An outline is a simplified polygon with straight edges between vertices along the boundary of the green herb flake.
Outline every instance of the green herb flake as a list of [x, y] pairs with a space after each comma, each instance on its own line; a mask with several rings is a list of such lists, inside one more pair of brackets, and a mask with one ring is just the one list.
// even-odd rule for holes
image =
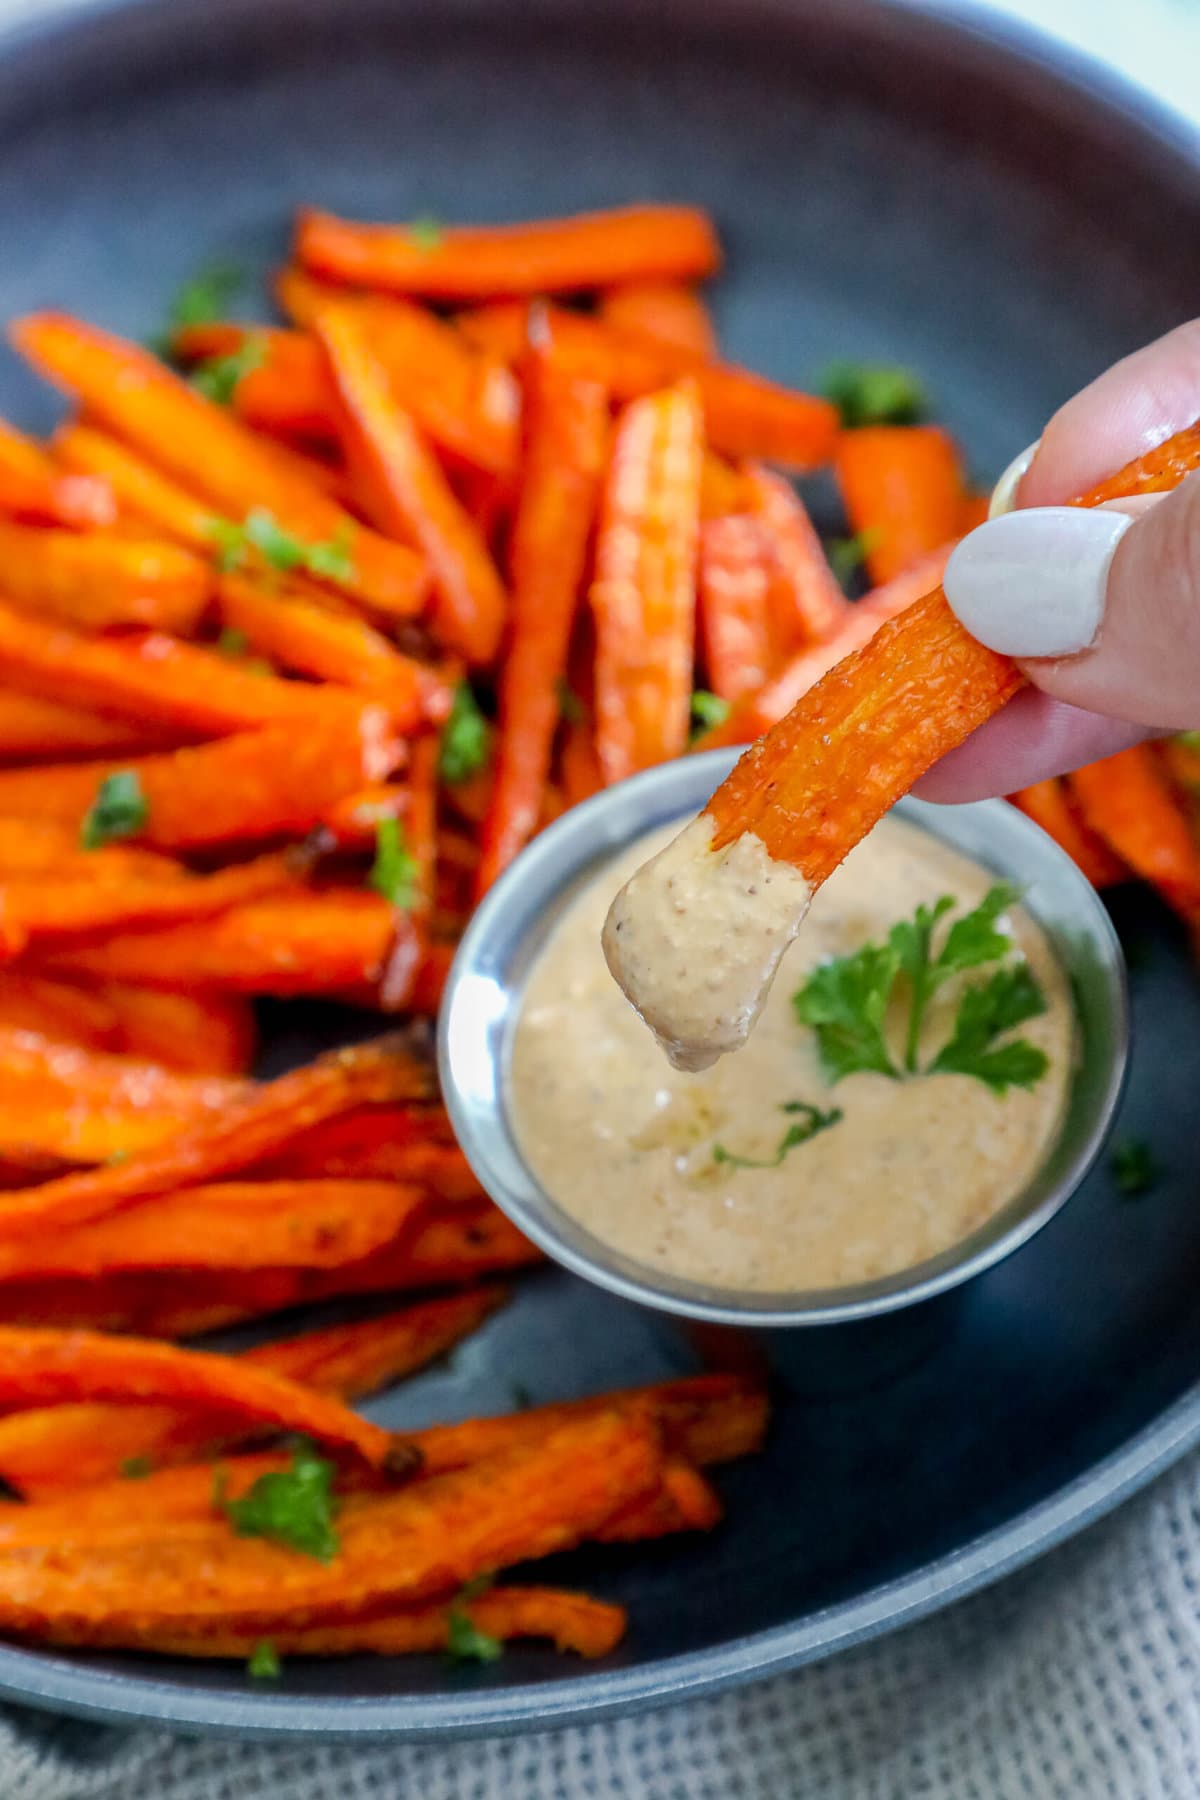
[[836, 538], [828, 541], [825, 546], [827, 558], [836, 578], [843, 587], [848, 586], [880, 539], [880, 530], [876, 527], [870, 527], [848, 538]]
[[707, 690], [697, 689], [691, 694], [690, 707], [693, 740], [723, 724], [731, 711], [730, 702]]
[[447, 1655], [456, 1662], [493, 1663], [503, 1656], [503, 1644], [498, 1638], [479, 1629], [472, 1620], [463, 1603], [478, 1596], [473, 1590], [477, 1584], [471, 1584], [461, 1594], [458, 1601], [449, 1609], [447, 1621]]
[[250, 1677], [257, 1680], [276, 1680], [281, 1676], [282, 1670], [281, 1660], [275, 1646], [267, 1639], [256, 1644], [247, 1662], [247, 1672]]
[[124, 1460], [120, 1466], [120, 1475], [122, 1479], [133, 1480], [144, 1479], [152, 1473], [154, 1466], [152, 1460], [146, 1455], [135, 1455]]
[[289, 573], [305, 565], [308, 549], [304, 542], [280, 526], [272, 513], [262, 507], [252, 509], [246, 516], [244, 527], [245, 541], [255, 549], [271, 567], [282, 573]]
[[260, 1476], [241, 1499], [227, 1500], [224, 1478], [219, 1471], [214, 1479], [214, 1505], [227, 1516], [238, 1536], [260, 1537], [328, 1563], [337, 1553], [340, 1545], [332, 1524], [338, 1507], [332, 1490], [335, 1465], [317, 1455], [307, 1443], [294, 1448], [290, 1470], [272, 1471]]
[[245, 632], [239, 628], [226, 626], [222, 629], [216, 641], [215, 648], [220, 655], [230, 659], [239, 659], [245, 656], [249, 647], [249, 641]]
[[1148, 1192], [1159, 1180], [1162, 1170], [1148, 1144], [1142, 1139], [1130, 1138], [1117, 1141], [1113, 1146], [1110, 1157], [1110, 1169], [1117, 1189], [1124, 1196], [1132, 1198]]
[[587, 714], [583, 703], [570, 687], [565, 678], [560, 677], [556, 683], [556, 691], [560, 715], [568, 724], [580, 724], [586, 721]]
[[219, 518], [209, 520], [208, 532], [214, 544], [216, 565], [220, 573], [233, 573], [244, 564], [246, 547], [246, 533], [243, 526], [230, 520]]
[[350, 582], [354, 576], [353, 546], [352, 529], [348, 523], [340, 527], [333, 539], [306, 547], [304, 561], [307, 572], [316, 578], [336, 582]]
[[792, 999], [798, 1022], [815, 1029], [820, 1063], [831, 1084], [854, 1072], [871, 1071], [895, 1078], [898, 1074], [884, 1037], [884, 1020], [901, 961], [893, 945], [867, 944], [852, 955], [833, 959], [819, 966]]
[[376, 854], [368, 879], [369, 885], [398, 910], [411, 911], [420, 897], [420, 870], [416, 859], [409, 850], [402, 824], [394, 816], [378, 820], [376, 827]]
[[444, 240], [444, 230], [440, 222], [432, 215], [421, 215], [411, 221], [408, 227], [408, 233], [411, 241], [416, 249], [427, 254], [440, 248]]
[[843, 425], [848, 428], [879, 424], [913, 424], [925, 415], [928, 409], [927, 397], [921, 382], [915, 374], [901, 366], [839, 360], [828, 366], [819, 380], [820, 391], [838, 407]]
[[800, 1115], [799, 1121], [786, 1129], [772, 1157], [760, 1160], [741, 1156], [730, 1152], [720, 1143], [713, 1144], [713, 1162], [741, 1169], [771, 1169], [779, 1167], [792, 1149], [809, 1141], [823, 1130], [830, 1128], [841, 1121], [843, 1114], [840, 1108], [823, 1111], [806, 1102], [793, 1101], [784, 1103], [780, 1108], [785, 1114]]
[[189, 376], [192, 387], [207, 399], [220, 406], [229, 407], [233, 402], [241, 381], [264, 363], [267, 353], [266, 339], [253, 334], [235, 351], [205, 359], [196, 365]]
[[135, 835], [145, 826], [149, 816], [149, 808], [136, 771], [124, 770], [115, 772], [100, 783], [96, 798], [84, 819], [81, 829], [80, 842], [83, 849], [90, 851]]
[[930, 1072], [957, 1073], [976, 1077], [1001, 1095], [1011, 1086], [1030, 1088], [1045, 1074], [1048, 1064], [1044, 1051], [1020, 1038], [997, 1046], [995, 1040], [1006, 1031], [1047, 1011], [1045, 996], [1024, 962], [997, 970], [986, 982], [969, 984], [960, 1001], [952, 1036], [931, 1062]]
[[450, 711], [442, 730], [439, 753], [439, 772], [442, 780], [449, 785], [456, 785], [467, 780], [485, 766], [488, 760], [490, 739], [488, 726], [469, 685], [463, 682], [456, 688]]
[[168, 307], [166, 329], [149, 340], [153, 352], [165, 359], [170, 359], [176, 334], [189, 327], [212, 323], [225, 315], [234, 299], [246, 284], [246, 272], [239, 265], [219, 261], [201, 269], [178, 290]]

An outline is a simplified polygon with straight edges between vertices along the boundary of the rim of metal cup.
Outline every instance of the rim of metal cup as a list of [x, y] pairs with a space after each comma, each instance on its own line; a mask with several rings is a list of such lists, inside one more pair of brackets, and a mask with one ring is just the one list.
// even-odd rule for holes
[[513, 1123], [507, 1080], [512, 1036], [529, 972], [566, 907], [607, 861], [645, 833], [700, 811], [739, 753], [716, 750], [668, 763], [606, 790], [564, 815], [534, 840], [488, 893], [462, 939], [448, 978], [437, 1036], [440, 1078], [452, 1126], [472, 1168], [492, 1199], [548, 1256], [583, 1277], [628, 1299], [675, 1314], [724, 1324], [782, 1327], [837, 1323], [877, 1316], [937, 1295], [981, 1273], [1023, 1245], [1055, 1215], [1077, 1188], [1098, 1156], [1120, 1098], [1129, 1054], [1128, 998], [1124, 958], [1109, 916], [1091, 885], [1051, 839], [1013, 807], [998, 799], [950, 808], [904, 799], [896, 812], [949, 846], [1022, 887], [1024, 905], [1044, 930], [1069, 977], [1077, 1018], [1076, 1056], [1067, 1106], [1056, 1140], [1034, 1179], [986, 1224], [939, 1256], [881, 1280], [834, 1289], [788, 1292], [747, 1292], [677, 1277], [624, 1256], [577, 1222], [544, 1190], [524, 1160]]

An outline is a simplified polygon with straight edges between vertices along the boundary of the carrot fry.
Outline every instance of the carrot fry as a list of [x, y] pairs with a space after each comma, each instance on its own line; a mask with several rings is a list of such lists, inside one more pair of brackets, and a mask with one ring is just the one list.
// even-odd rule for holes
[[334, 1117], [294, 1138], [277, 1158], [264, 1165], [256, 1165], [254, 1173], [298, 1177], [325, 1176], [385, 1178], [395, 1176], [395, 1157], [417, 1143], [456, 1147], [447, 1115], [440, 1107], [418, 1106], [365, 1107]]
[[5, 599], [22, 609], [89, 630], [124, 625], [144, 625], [186, 636], [197, 627], [212, 594], [208, 567], [185, 550], [172, 545], [99, 534], [83, 534], [0, 520], [0, 565]]
[[959, 535], [964, 490], [959, 455], [949, 436], [938, 427], [879, 425], [842, 432], [835, 454], [835, 468], [851, 530], [869, 537], [866, 564], [873, 583], [884, 583], [899, 574], [919, 557]]
[[[838, 424], [837, 409], [823, 399], [785, 388], [731, 364], [709, 363], [662, 343], [624, 333], [602, 320], [551, 306], [543, 314], [555, 340], [581, 376], [601, 382], [617, 402], [642, 397], [689, 375], [695, 380], [703, 405], [706, 439], [711, 448], [733, 458], [760, 458], [801, 472], [824, 465], [832, 455]], [[529, 307], [520, 303], [503, 303], [459, 316], [459, 327], [472, 344], [513, 361], [518, 360], [528, 336]]]
[[274, 327], [218, 322], [186, 327], [174, 336], [172, 350], [183, 363], [232, 355], [253, 346], [259, 358], [237, 381], [231, 403], [238, 417], [257, 430], [318, 440], [332, 437], [333, 395], [328, 375], [316, 346], [304, 334]]
[[[350, 888], [277, 896], [234, 907], [217, 917], [172, 927], [115, 934], [95, 945], [56, 951], [49, 963], [54, 970], [185, 994], [195, 988], [250, 995], [338, 995], [354, 986], [382, 982], [397, 951], [397, 940], [407, 927], [407, 915], [396, 915], [382, 895]], [[399, 1010], [408, 1003], [409, 987], [405, 985], [389, 1010]]]
[[159, 1343], [87, 1332], [28, 1327], [0, 1327], [0, 1403], [15, 1406], [42, 1406], [81, 1400], [163, 1400], [230, 1413], [269, 1427], [302, 1432], [336, 1448], [354, 1451], [374, 1467], [383, 1463], [389, 1448], [389, 1433], [349, 1412], [341, 1403], [277, 1374], [236, 1358], [177, 1348]]
[[525, 442], [518, 503], [511, 539], [512, 609], [509, 644], [500, 678], [499, 705], [500, 722], [493, 785], [482, 837], [483, 848], [475, 894], [482, 895], [534, 833], [545, 792], [570, 639], [599, 492], [608, 435], [607, 395], [599, 385], [578, 379], [558, 366], [552, 346], [531, 352], [525, 367]]
[[125, 444], [90, 425], [72, 421], [61, 427], [52, 440], [54, 454], [69, 468], [105, 481], [114, 495], [122, 515], [153, 525], [168, 538], [210, 557], [213, 551], [219, 515]]
[[351, 468], [359, 473], [364, 509], [384, 530], [418, 543], [428, 562], [434, 581], [433, 621], [441, 640], [476, 664], [487, 664], [496, 655], [506, 608], [504, 591], [489, 553], [472, 519], [462, 508], [409, 413], [397, 405], [369, 339], [369, 324], [352, 309], [332, 306], [319, 316], [315, 330], [327, 356], [337, 397], [339, 433]]
[[1082, 872], [1097, 889], [1115, 884], [1127, 878], [1129, 870], [1104, 839], [1087, 824], [1063, 781], [1055, 777], [1025, 788], [1010, 796], [1012, 803], [1042, 828], [1075, 862]]
[[0, 1026], [34, 1032], [51, 1039], [88, 1049], [109, 1051], [197, 1074], [245, 1074], [254, 1051], [254, 1025], [245, 1003], [204, 997], [159, 995], [146, 990], [113, 984], [93, 988], [21, 970], [0, 972]]
[[408, 809], [409, 795], [406, 787], [393, 783], [372, 783], [354, 791], [323, 811], [319, 835], [322, 842], [327, 838], [337, 847], [367, 850], [376, 847], [379, 823], [387, 819], [403, 819]]
[[607, 784], [682, 753], [687, 743], [693, 670], [694, 588], [699, 522], [701, 419], [694, 387], [682, 385], [629, 405], [618, 421], [604, 496], [590, 599], [596, 630], [596, 748]]
[[9, 690], [0, 692], [0, 761], [34, 761], [124, 753], [136, 754], [163, 747], [171, 735], [161, 729], [106, 717], [83, 709], [38, 696]]
[[567, 726], [560, 758], [560, 770], [565, 800], [569, 807], [578, 804], [603, 788], [604, 781], [596, 751], [593, 728], [587, 719], [572, 722]]
[[791, 484], [774, 472], [754, 466], [742, 475], [749, 510], [758, 518], [769, 545], [774, 567], [769, 596], [775, 643], [780, 656], [788, 657], [800, 648], [832, 638], [850, 616], [850, 606], [826, 558], [824, 549], [804, 506]]
[[76, 531], [91, 531], [114, 524], [117, 514], [116, 502], [110, 487], [91, 476], [62, 474], [50, 471], [43, 475], [21, 474], [0, 465], [0, 513], [15, 521]]
[[134, 776], [145, 805], [145, 818], [135, 834], [138, 841], [163, 849], [184, 849], [306, 831], [320, 821], [324, 809], [360, 786], [364, 778], [385, 774], [394, 758], [380, 729], [383, 712], [364, 703], [358, 711], [313, 716], [306, 734], [278, 726], [180, 750], [109, 764], [61, 764], [0, 772], [0, 814], [80, 826], [96, 800], [102, 782], [120, 772]]
[[1086, 824], [1099, 835], [1138, 877], [1153, 885], [1174, 909], [1191, 922], [1200, 921], [1200, 853], [1186, 809], [1177, 796], [1149, 744], [1140, 744], [1096, 764], [1077, 770], [1068, 781]]
[[131, 1158], [126, 1163], [56, 1180], [29, 1194], [12, 1197], [0, 1204], [0, 1276], [6, 1271], [5, 1256], [19, 1250], [19, 1239], [29, 1232], [76, 1225], [99, 1218], [146, 1198], [229, 1174], [271, 1156], [297, 1132], [357, 1106], [425, 1098], [430, 1077], [395, 1039], [387, 1039], [334, 1052], [225, 1106], [221, 1116], [181, 1134], [160, 1148]]
[[244, 1358], [322, 1392], [349, 1402], [390, 1385], [441, 1357], [482, 1325], [509, 1297], [502, 1287], [482, 1287], [462, 1293], [420, 1302], [395, 1312], [315, 1330], [246, 1351]]
[[313, 210], [302, 211], [296, 225], [296, 256], [304, 269], [346, 284], [453, 300], [573, 291], [630, 281], [703, 279], [720, 268], [720, 250], [709, 218], [695, 209], [673, 206], [641, 206], [526, 224], [441, 230], [435, 244], [404, 226], [356, 224]]
[[181, 1074], [141, 1060], [89, 1050], [22, 1029], [0, 1028], [0, 1142], [81, 1163], [102, 1162], [113, 1155], [128, 1155], [160, 1143], [241, 1098], [245, 1085], [218, 1077]]
[[297, 875], [285, 855], [270, 855], [208, 875], [186, 876], [177, 880], [81, 880], [67, 871], [35, 877], [4, 877], [0, 882], [0, 918], [10, 940], [41, 954], [105, 932], [154, 927], [205, 919], [265, 895], [297, 889]]
[[284, 464], [226, 412], [191, 389], [147, 352], [65, 316], [46, 313], [27, 317], [10, 328], [14, 344], [43, 374], [79, 396], [88, 413], [229, 517], [240, 521], [253, 508], [267, 509], [281, 528], [308, 544], [344, 545], [345, 559], [329, 558], [325, 577], [331, 584], [394, 616], [413, 616], [424, 603], [426, 577], [422, 562], [405, 546], [389, 542], [356, 522], [313, 483]]
[[[634, 1420], [604, 1414], [549, 1435], [539, 1444], [493, 1459], [485, 1472], [469, 1470], [387, 1495], [351, 1497], [338, 1521], [340, 1552], [327, 1564], [262, 1540], [234, 1536], [224, 1519], [173, 1525], [141, 1542], [65, 1542], [53, 1550], [27, 1546], [0, 1555], [0, 1622], [6, 1630], [93, 1642], [131, 1631], [256, 1629], [344, 1622], [387, 1612], [390, 1603], [448, 1596], [482, 1573], [572, 1547], [657, 1484], [662, 1460], [651, 1436]], [[309, 1404], [342, 1412], [334, 1403], [307, 1396]], [[165, 1352], [160, 1353], [196, 1363], [195, 1353]]]
[[666, 1463], [661, 1486], [657, 1492], [641, 1499], [615, 1515], [595, 1535], [600, 1542], [639, 1542], [691, 1530], [705, 1531], [713, 1529], [723, 1518], [723, 1509], [719, 1497], [709, 1481], [688, 1463], [674, 1458]]
[[701, 526], [698, 577], [699, 619], [703, 662], [710, 689], [731, 704], [757, 692], [765, 685], [773, 662], [774, 641], [768, 609], [774, 572], [768, 543], [759, 520], [748, 514], [730, 514], [705, 521]]
[[745, 511], [745, 495], [741, 470], [736, 468], [708, 448], [705, 453], [702, 470], [700, 503], [702, 520], [710, 520]]
[[599, 315], [618, 329], [668, 346], [705, 360], [712, 360], [717, 354], [717, 338], [706, 304], [695, 289], [677, 282], [646, 281], [613, 288], [600, 297]]

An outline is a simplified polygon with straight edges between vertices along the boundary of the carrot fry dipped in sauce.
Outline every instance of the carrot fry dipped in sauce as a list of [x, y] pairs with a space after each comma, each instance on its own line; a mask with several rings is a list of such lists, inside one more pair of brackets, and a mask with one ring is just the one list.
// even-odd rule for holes
[[[750, 748], [701, 813], [667, 848], [638, 871], [614, 901], [604, 928], [604, 951], [613, 975], [677, 1067], [698, 1070], [742, 1045], [755, 1024], [783, 954], [802, 923], [813, 893], [853, 847], [928, 768], [1001, 708], [1025, 683], [1015, 663], [971, 639], [938, 589], [903, 612], [808, 691], [787, 716]], [[1200, 464], [1200, 433], [1192, 429], [1148, 454], [1149, 471], [1135, 462], [1093, 492], [1093, 499], [1111, 498], [1153, 482], [1169, 487], [1184, 463]]]

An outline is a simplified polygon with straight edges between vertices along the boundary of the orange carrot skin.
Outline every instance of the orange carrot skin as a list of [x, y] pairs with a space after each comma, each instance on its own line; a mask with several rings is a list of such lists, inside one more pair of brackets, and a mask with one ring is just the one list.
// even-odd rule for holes
[[272, 893], [295, 892], [301, 887], [295, 871], [284, 856], [270, 855], [208, 875], [167, 882], [160, 879], [101, 882], [76, 879], [67, 874], [5, 879], [0, 885], [0, 915], [10, 936], [39, 954], [107, 932], [156, 927], [207, 918]]
[[884, 583], [905, 570], [913, 561], [959, 535], [963, 495], [962, 473], [957, 450], [946, 432], [934, 426], [869, 426], [841, 433], [835, 455], [836, 474], [852, 531], [874, 536], [865, 560], [873, 584]]
[[596, 747], [607, 784], [682, 753], [687, 745], [693, 665], [695, 575], [699, 526], [702, 426], [697, 394], [689, 383], [630, 404], [618, 420], [604, 494], [590, 601], [596, 629]]
[[1078, 506], [1096, 506], [1110, 499], [1170, 491], [1200, 465], [1200, 420], [1126, 465], [1113, 475], [1069, 503]]
[[566, 729], [560, 760], [560, 771], [565, 799], [568, 806], [577, 805], [602, 789], [604, 781], [596, 751], [594, 735], [591, 723], [586, 719], [569, 723]]
[[275, 327], [218, 322], [183, 328], [173, 339], [172, 348], [177, 359], [188, 364], [204, 359], [235, 354], [253, 343], [262, 359], [242, 375], [235, 388], [232, 403], [237, 416], [255, 429], [320, 440], [332, 436], [333, 396], [327, 370], [316, 345], [303, 334]]
[[512, 607], [509, 645], [501, 673], [495, 775], [482, 836], [483, 846], [475, 893], [481, 896], [534, 833], [548, 779], [553, 741], [560, 714], [559, 685], [565, 675], [569, 640], [584, 573], [588, 545], [597, 507], [608, 436], [608, 398], [600, 385], [578, 379], [558, 363], [552, 346], [529, 355], [525, 372], [525, 448], [518, 505], [511, 539]]
[[1191, 922], [1200, 919], [1200, 851], [1186, 809], [1172, 788], [1150, 744], [1139, 744], [1103, 761], [1078, 770], [1070, 778], [1070, 787], [1086, 822], [1139, 877], [1155, 886], [1172, 907]]
[[177, 735], [163, 729], [107, 717], [81, 708], [10, 689], [0, 692], [0, 762], [52, 761], [120, 754], [140, 754], [170, 745]]
[[350, 309], [331, 308], [317, 321], [316, 332], [328, 357], [339, 404], [339, 426], [350, 464], [361, 472], [364, 502], [383, 528], [418, 542], [432, 570], [435, 587], [433, 621], [441, 640], [476, 665], [491, 662], [498, 648], [507, 605], [503, 587], [476, 525], [461, 506], [410, 416], [395, 404], [384, 373], [368, 341], [362, 319]]
[[758, 691], [767, 682], [774, 658], [774, 639], [768, 610], [773, 570], [769, 546], [759, 521], [751, 515], [734, 513], [705, 521], [701, 526], [698, 577], [698, 595], [704, 669], [712, 692], [732, 703]]
[[613, 288], [600, 297], [599, 315], [617, 328], [668, 346], [705, 360], [715, 359], [718, 350], [716, 335], [707, 306], [695, 289], [678, 282], [641, 282]]
[[114, 495], [122, 515], [151, 524], [172, 540], [210, 557], [213, 552], [218, 515], [126, 445], [93, 426], [72, 421], [60, 428], [52, 440], [55, 456], [69, 468], [103, 481]]
[[1128, 877], [1128, 869], [1102, 837], [1088, 826], [1077, 807], [1073, 805], [1065, 784], [1060, 778], [1052, 778], [1026, 788], [1010, 796], [1012, 803], [1043, 829], [1069, 855], [1089, 881], [1098, 889], [1113, 885]]
[[106, 483], [92, 476], [54, 473], [51, 469], [41, 475], [19, 473], [0, 464], [0, 513], [16, 521], [77, 531], [93, 531], [113, 524], [117, 516], [116, 501], [111, 489]]
[[402, 226], [354, 224], [319, 211], [302, 211], [297, 222], [296, 255], [301, 265], [315, 274], [347, 284], [453, 300], [582, 290], [650, 279], [700, 280], [720, 268], [720, 250], [712, 226], [704, 213], [684, 207], [644, 206], [511, 226], [445, 229], [434, 245]]
[[110, 1051], [198, 1074], [244, 1074], [250, 1066], [255, 1048], [254, 1019], [244, 1004], [197, 996], [164, 996], [115, 984], [91, 987], [20, 969], [0, 973], [0, 1026], [36, 1032], [47, 1038], [93, 1050]]
[[211, 577], [205, 564], [176, 546], [99, 534], [87, 534], [0, 521], [0, 560], [5, 598], [18, 607], [89, 630], [126, 625], [144, 625], [187, 636], [198, 626], [211, 597]]
[[821, 541], [798, 494], [786, 480], [763, 467], [751, 467], [742, 476], [749, 509], [759, 520], [768, 541], [775, 567], [770, 593], [775, 645], [779, 655], [785, 658], [806, 645], [830, 640], [850, 617], [850, 606], [828, 562]]

